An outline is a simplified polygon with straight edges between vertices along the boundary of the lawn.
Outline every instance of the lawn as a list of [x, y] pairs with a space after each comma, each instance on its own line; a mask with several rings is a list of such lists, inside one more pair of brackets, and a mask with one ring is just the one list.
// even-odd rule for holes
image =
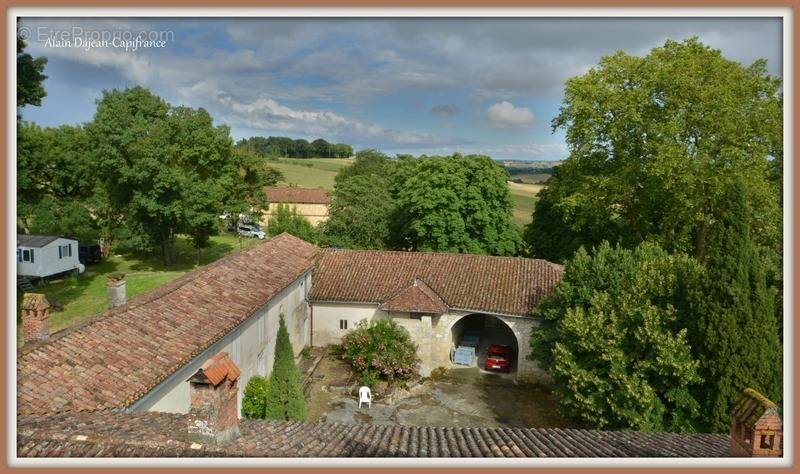
[[292, 184], [304, 187], [322, 187], [328, 189], [333, 189], [334, 179], [339, 170], [353, 163], [352, 159], [339, 159], [317, 158], [301, 159], [285, 158], [269, 159], [268, 164], [284, 174], [283, 184]]
[[[176, 262], [167, 268], [158, 258], [143, 258], [130, 255], [113, 255], [98, 264], [88, 265], [84, 274], [51, 281], [38, 286], [37, 291], [45, 294], [49, 301], [60, 303], [64, 310], [51, 312], [51, 331], [57, 331], [84, 319], [101, 313], [107, 309], [106, 276], [117, 271], [126, 274], [126, 290], [128, 299], [164, 284], [197, 267], [197, 255], [188, 240], [181, 236], [176, 243]], [[255, 239], [239, 239], [231, 234], [211, 237], [210, 246], [202, 251], [200, 262], [201, 266], [207, 264], [236, 249], [248, 247], [259, 241]], [[19, 323], [19, 309], [17, 313]]]

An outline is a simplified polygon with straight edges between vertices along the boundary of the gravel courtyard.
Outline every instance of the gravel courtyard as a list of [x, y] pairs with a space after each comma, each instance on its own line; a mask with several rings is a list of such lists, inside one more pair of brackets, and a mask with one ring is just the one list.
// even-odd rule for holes
[[556, 402], [547, 388], [541, 386], [516, 384], [511, 376], [485, 372], [476, 367], [451, 369], [439, 381], [428, 380], [405, 391], [395, 394], [391, 400], [374, 400], [370, 409], [366, 406], [358, 408], [357, 398], [346, 392], [355, 382], [346, 363], [327, 354], [319, 363], [306, 389], [311, 420], [346, 423], [368, 423], [380, 425], [448, 426], [519, 427], [569, 427], [573, 425], [556, 415]]

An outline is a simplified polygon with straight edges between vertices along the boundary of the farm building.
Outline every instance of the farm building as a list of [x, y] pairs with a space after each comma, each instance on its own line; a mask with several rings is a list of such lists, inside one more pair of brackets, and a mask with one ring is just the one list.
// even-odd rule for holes
[[76, 271], [81, 274], [84, 270], [84, 265], [79, 262], [79, 249], [77, 240], [56, 236], [21, 234], [17, 234], [17, 275], [29, 277], [43, 278], [63, 273]]
[[306, 188], [294, 186], [274, 186], [265, 188], [269, 206], [265, 212], [264, 217], [261, 223], [266, 226], [267, 222], [277, 211], [279, 205], [283, 204], [296, 208], [298, 213], [302, 215], [310, 221], [314, 226], [328, 219], [328, 206], [330, 202], [330, 197], [327, 190], [322, 188]]

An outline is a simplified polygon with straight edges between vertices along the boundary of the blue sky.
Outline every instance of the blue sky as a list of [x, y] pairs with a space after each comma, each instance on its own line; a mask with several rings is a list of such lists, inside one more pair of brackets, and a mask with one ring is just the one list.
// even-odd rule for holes
[[[196, 19], [188, 18], [128, 19], [32, 18], [23, 20], [31, 54], [48, 56], [45, 87], [48, 94], [41, 107], [25, 107], [22, 118], [47, 126], [90, 122], [102, 90], [142, 85], [175, 105], [207, 108], [217, 123], [230, 125], [233, 138], [276, 135], [350, 143], [359, 148], [378, 148], [392, 154], [486, 153], [498, 159], [558, 160], [567, 154], [563, 133], [551, 131], [551, 119], [559, 112], [565, 79], [584, 73], [602, 57], [620, 49], [640, 56], [669, 39], [681, 40], [695, 35], [727, 56], [748, 65], [758, 58], [767, 58], [770, 74], [782, 77], [781, 20], [773, 18], [628, 19], [536, 18], [482, 19], [346, 19], [254, 18]], [[77, 40], [108, 32], [114, 34], [134, 31], [167, 32], [164, 48], [140, 48], [133, 52], [116, 46], [78, 47]], [[59, 33], [73, 40], [71, 47], [47, 42]]]

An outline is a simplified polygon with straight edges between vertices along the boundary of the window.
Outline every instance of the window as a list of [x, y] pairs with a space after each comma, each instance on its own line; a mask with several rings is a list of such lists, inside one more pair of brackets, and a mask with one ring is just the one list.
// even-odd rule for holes
[[774, 440], [774, 435], [766, 435], [762, 434], [760, 438], [760, 448], [763, 449], [771, 449], [773, 448]]
[[340, 329], [343, 330], [347, 330], [348, 326], [348, 321], [346, 320], [340, 320]]
[[17, 250], [17, 254], [18, 262], [22, 262], [22, 250], [18, 248]]
[[59, 259], [61, 259], [67, 257], [71, 257], [72, 253], [71, 252], [71, 244], [66, 244], [68, 245], [60, 245], [59, 248]]
[[33, 256], [34, 252], [32, 249], [26, 249], [22, 250], [22, 261], [26, 262], [30, 262], [33, 263], [34, 255]]

